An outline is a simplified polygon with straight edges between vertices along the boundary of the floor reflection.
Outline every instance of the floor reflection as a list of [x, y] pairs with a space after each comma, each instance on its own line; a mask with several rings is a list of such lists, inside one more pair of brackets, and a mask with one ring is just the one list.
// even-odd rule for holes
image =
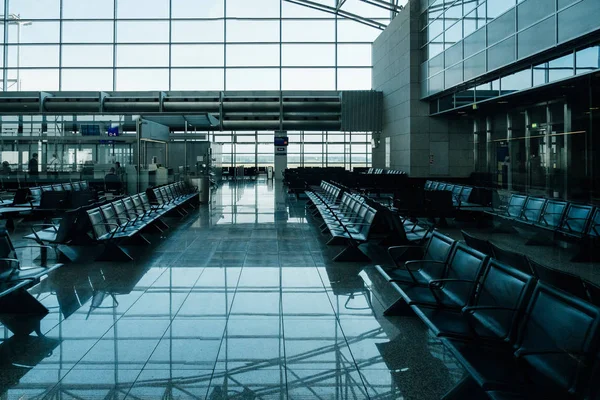
[[[42, 337], [30, 336], [18, 340], [6, 329], [0, 351], [20, 355], [8, 364], [2, 364], [7, 371], [2, 387], [8, 397], [42, 398], [181, 399], [396, 399], [433, 399], [459, 379], [462, 372], [419, 321], [383, 319], [381, 303], [359, 274], [365, 265], [337, 264], [329, 261], [336, 250], [325, 245], [326, 240], [304, 212], [304, 201], [289, 196], [278, 183], [256, 182], [226, 183], [211, 200], [211, 204], [184, 219], [169, 220], [170, 230], [151, 245], [152, 250], [137, 263], [69, 265], [30, 291], [50, 312], [41, 322]], [[34, 352], [29, 356], [24, 346]]]

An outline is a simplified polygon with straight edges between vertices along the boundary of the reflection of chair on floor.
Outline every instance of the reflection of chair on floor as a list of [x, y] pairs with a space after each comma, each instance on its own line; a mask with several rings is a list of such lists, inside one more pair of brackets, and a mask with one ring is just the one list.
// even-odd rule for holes
[[25, 336], [13, 336], [0, 344], [0, 369], [2, 372], [0, 375], [0, 394], [4, 393], [13, 386], [19, 383], [19, 380], [44, 359], [52, 354], [53, 350], [60, 344], [60, 340], [45, 337]]
[[[94, 293], [86, 319], [88, 319], [92, 312], [98, 309], [113, 309], [118, 307], [119, 303], [115, 295], [116, 294], [101, 291]], [[105, 306], [102, 305], [104, 301], [107, 297], [112, 298], [114, 304]]]
[[[338, 267], [326, 267], [326, 270], [331, 286], [334, 295], [339, 296], [349, 296], [344, 305], [345, 309], [354, 310], [363, 310], [372, 309], [371, 297], [371, 293], [365, 285], [363, 279], [358, 275], [362, 268], [357, 268], [355, 274], [347, 268], [343, 268], [342, 273], [336, 273]], [[364, 307], [354, 307], [350, 305], [351, 301], [355, 299], [357, 295], [359, 296], [363, 295], [368, 306]]]
[[[390, 341], [382, 343], [375, 343], [386, 365], [390, 371], [391, 377], [398, 390], [399, 398], [414, 400], [423, 398], [425, 393], [429, 394], [428, 398], [440, 398], [449, 389], [448, 385], [451, 381], [448, 367], [442, 359], [443, 353], [436, 357], [433, 353], [436, 349], [435, 343], [432, 343], [427, 332], [423, 331], [415, 335], [408, 335], [400, 334]], [[429, 374], [430, 379], [437, 383], [432, 384], [429, 380], [426, 387], [419, 385], [425, 385], [422, 375], [426, 371], [435, 371], [435, 374]], [[439, 344], [440, 353], [446, 350]]]

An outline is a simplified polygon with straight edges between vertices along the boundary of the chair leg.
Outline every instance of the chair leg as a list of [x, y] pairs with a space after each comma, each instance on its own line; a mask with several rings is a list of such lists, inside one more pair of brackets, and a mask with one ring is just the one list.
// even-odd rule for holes
[[386, 309], [383, 313], [384, 316], [407, 316], [414, 315], [414, 312], [410, 306], [406, 302], [402, 297], [400, 297]]
[[349, 245], [336, 256], [335, 256], [333, 260], [339, 262], [367, 262], [372, 260], [360, 250], [357, 246]]

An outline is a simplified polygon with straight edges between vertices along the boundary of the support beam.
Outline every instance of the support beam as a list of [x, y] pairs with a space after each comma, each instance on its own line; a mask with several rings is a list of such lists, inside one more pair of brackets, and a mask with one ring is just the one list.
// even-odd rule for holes
[[[384, 30], [386, 27], [386, 25], [380, 22], [373, 19], [362, 17], [358, 15], [345, 11], [336, 7], [330, 7], [313, 1], [307, 0], [283, 0], [285, 1], [302, 6], [342, 17], [377, 29]], [[338, 5], [345, 3], [343, 2], [339, 2]]]

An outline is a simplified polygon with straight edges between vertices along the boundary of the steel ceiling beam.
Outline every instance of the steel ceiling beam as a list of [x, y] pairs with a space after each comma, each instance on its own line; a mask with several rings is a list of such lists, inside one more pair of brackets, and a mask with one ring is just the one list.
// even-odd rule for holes
[[[307, 0], [284, 0], [284, 1], [302, 6], [335, 15], [338, 15], [347, 19], [352, 20], [377, 29], [384, 30], [386, 27], [386, 25], [380, 22], [373, 19], [362, 17], [360, 16], [335, 7], [327, 6], [313, 1]], [[338, 5], [343, 4], [346, 0], [339, 2], [338, 1]]]
[[398, 4], [398, 0], [393, 1], [373, 0], [359, 0], [362, 2], [381, 8], [394, 12], [396, 14], [402, 10], [404, 6], [399, 6]]

